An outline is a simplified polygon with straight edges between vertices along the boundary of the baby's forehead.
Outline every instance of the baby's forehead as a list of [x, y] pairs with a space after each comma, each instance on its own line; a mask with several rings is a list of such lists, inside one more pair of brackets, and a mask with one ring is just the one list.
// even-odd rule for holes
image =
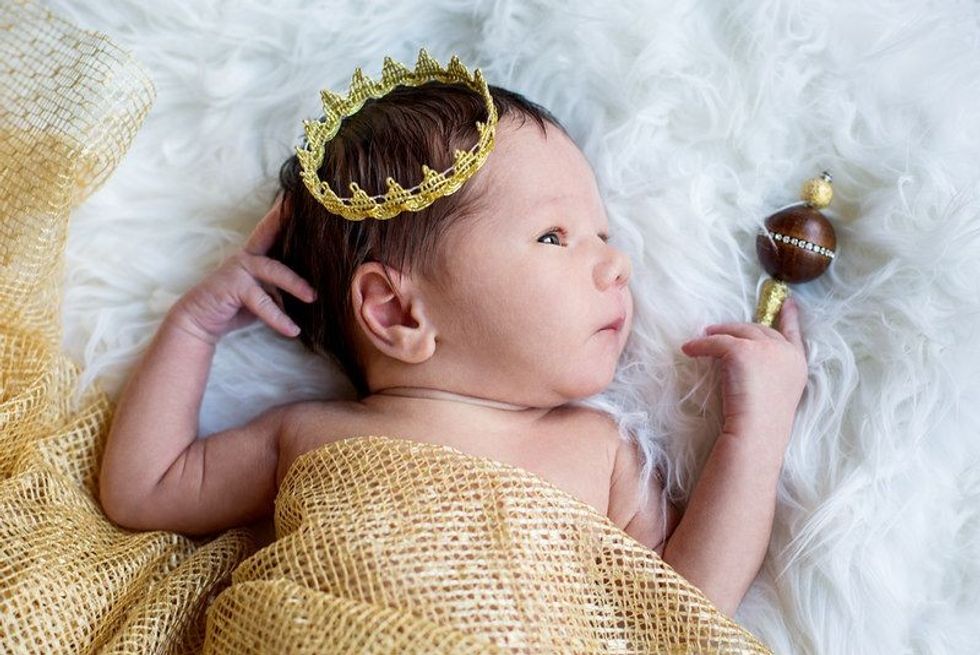
[[473, 179], [474, 192], [482, 197], [487, 205], [525, 214], [536, 208], [568, 204], [582, 206], [601, 204], [596, 181], [591, 165], [575, 144], [557, 128], [549, 128], [546, 138], [537, 125], [528, 124], [516, 130], [508, 129], [501, 134], [495, 147]]
[[472, 217], [476, 220], [468, 221], [466, 229], [471, 235], [478, 232], [482, 241], [507, 238], [539, 230], [562, 228], [570, 234], [593, 231], [604, 234], [608, 233], [608, 216], [599, 196], [591, 196], [585, 188], [571, 193], [546, 192], [529, 197], [503, 193], [488, 194]]
[[490, 180], [533, 181], [542, 178], [554, 177], [565, 178], [587, 178], [592, 176], [591, 166], [577, 145], [560, 129], [545, 121], [544, 131], [536, 122], [528, 121], [517, 128], [510, 122], [499, 125], [495, 133], [495, 145], [482, 168], [488, 169]]

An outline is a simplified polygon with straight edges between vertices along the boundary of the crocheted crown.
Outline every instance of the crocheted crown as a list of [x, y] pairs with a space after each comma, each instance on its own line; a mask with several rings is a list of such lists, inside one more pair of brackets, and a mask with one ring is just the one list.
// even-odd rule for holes
[[[321, 91], [324, 113], [323, 120], [303, 120], [307, 143], [296, 150], [302, 168], [301, 176], [308, 190], [327, 210], [346, 219], [358, 221], [370, 217], [381, 220], [389, 219], [404, 211], [419, 211], [440, 197], [454, 193], [482, 166], [494, 146], [497, 112], [482, 72], [477, 67], [471, 75], [455, 54], [445, 69], [422, 48], [413, 71], [389, 57], [384, 57], [381, 81], [375, 82], [365, 77], [360, 67], [355, 68], [346, 99], [328, 90]], [[336, 135], [343, 119], [356, 113], [369, 98], [381, 98], [398, 85], [417, 86], [433, 80], [445, 83], [462, 84], [480, 93], [486, 102], [488, 114], [487, 122], [476, 121], [479, 138], [470, 150], [454, 150], [454, 165], [439, 173], [423, 163], [421, 183], [407, 189], [389, 176], [386, 180], [388, 191], [383, 195], [370, 196], [354, 182], [350, 183], [351, 197], [339, 197], [317, 173], [323, 162], [326, 143]]]

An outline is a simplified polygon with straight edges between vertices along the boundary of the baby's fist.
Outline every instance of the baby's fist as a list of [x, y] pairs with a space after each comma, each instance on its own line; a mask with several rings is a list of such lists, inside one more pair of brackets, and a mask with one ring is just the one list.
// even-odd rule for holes
[[808, 375], [806, 355], [800, 331], [798, 307], [793, 297], [784, 302], [779, 315], [779, 330], [757, 323], [730, 323], [707, 326], [705, 336], [682, 344], [682, 351], [689, 356], [709, 356], [719, 358], [722, 366], [722, 397], [724, 420], [723, 432], [743, 438], [787, 439]]

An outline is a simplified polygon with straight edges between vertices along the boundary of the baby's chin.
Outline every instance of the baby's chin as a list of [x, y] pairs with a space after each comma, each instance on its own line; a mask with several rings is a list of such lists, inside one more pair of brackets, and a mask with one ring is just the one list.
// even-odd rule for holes
[[622, 356], [628, 334], [622, 328], [614, 337], [610, 336], [609, 340], [614, 342], [609, 348], [609, 353], [605, 359], [604, 363], [607, 373], [607, 383], [603, 386], [607, 386], [612, 382]]
[[607, 389], [614, 379], [618, 368], [619, 354], [618, 349], [612, 352], [604, 354], [590, 362], [583, 362], [581, 369], [589, 373], [588, 378], [575, 380], [572, 384], [575, 390], [574, 395], [576, 399], [588, 398], [602, 392]]

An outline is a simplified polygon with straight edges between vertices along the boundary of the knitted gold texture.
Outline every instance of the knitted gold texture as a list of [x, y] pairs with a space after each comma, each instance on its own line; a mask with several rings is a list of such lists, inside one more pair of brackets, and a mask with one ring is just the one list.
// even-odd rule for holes
[[[389, 57], [384, 58], [382, 78], [378, 83], [365, 78], [361, 68], [355, 68], [346, 99], [325, 89], [321, 94], [325, 118], [320, 121], [304, 121], [307, 143], [296, 150], [301, 166], [301, 176], [309, 192], [329, 211], [346, 219], [358, 221], [369, 217], [381, 220], [389, 219], [404, 211], [419, 211], [441, 197], [456, 192], [485, 162], [494, 145], [497, 111], [482, 72], [476, 68], [472, 76], [455, 54], [445, 69], [422, 48], [419, 53], [415, 69], [411, 70]], [[337, 134], [343, 119], [356, 113], [368, 99], [383, 97], [398, 85], [417, 86], [430, 81], [464, 85], [479, 93], [487, 105], [487, 122], [475, 122], [480, 137], [470, 151], [455, 150], [454, 165], [442, 172], [435, 171], [423, 164], [421, 182], [407, 190], [391, 177], [387, 177], [388, 193], [371, 197], [353, 181], [349, 184], [353, 197], [341, 198], [317, 175], [325, 156], [325, 144]]]
[[97, 500], [99, 466], [113, 408], [107, 395], [96, 386], [74, 399], [79, 369], [61, 350], [61, 309], [64, 252], [70, 211], [106, 180], [122, 159], [155, 98], [152, 84], [136, 62], [102, 35], [81, 30], [33, 3], [7, 0], [0, 3], [0, 485], [0, 653], [25, 654], [133, 653], [198, 653], [203, 642], [205, 602], [227, 582], [233, 568], [256, 549], [250, 530], [230, 530], [212, 539], [195, 541], [169, 532], [133, 533], [109, 522]]
[[276, 541], [245, 561], [234, 571], [232, 585], [218, 596], [207, 612], [207, 653], [770, 653], [759, 641], [720, 612], [652, 550], [640, 544], [595, 509], [526, 470], [443, 446], [381, 435], [362, 435], [331, 442], [299, 456], [286, 474], [275, 506]]

